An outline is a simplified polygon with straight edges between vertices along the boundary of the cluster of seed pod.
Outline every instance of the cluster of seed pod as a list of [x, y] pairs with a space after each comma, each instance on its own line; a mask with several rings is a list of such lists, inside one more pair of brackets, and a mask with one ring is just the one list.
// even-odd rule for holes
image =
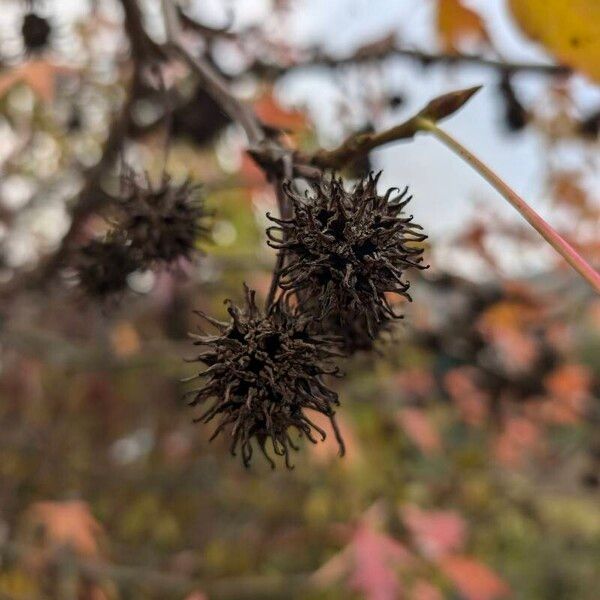
[[201, 378], [202, 386], [189, 392], [192, 406], [213, 402], [197, 420], [205, 424], [217, 418], [218, 424], [212, 438], [224, 433], [230, 436], [230, 450], [234, 454], [240, 449], [244, 465], [249, 465], [255, 443], [273, 467], [268, 448], [285, 459], [286, 466], [290, 467], [289, 450], [297, 448], [290, 434], [294, 432], [314, 443], [325, 437], [325, 432], [310, 419], [310, 410], [329, 417], [342, 454], [343, 443], [334, 420], [334, 409], [339, 403], [337, 393], [328, 386], [323, 377], [339, 374], [331, 360], [361, 349], [371, 349], [378, 334], [400, 316], [389, 301], [390, 293], [408, 299], [409, 282], [403, 277], [407, 268], [422, 268], [422, 244], [426, 237], [404, 210], [411, 198], [392, 189], [382, 196], [377, 193], [378, 176], [370, 174], [348, 191], [340, 178], [323, 179], [313, 184], [312, 191], [302, 196], [295, 192], [291, 183], [283, 185], [283, 193], [293, 212], [289, 218], [267, 217], [275, 224], [267, 230], [270, 245], [286, 257], [276, 274], [282, 294], [263, 312], [256, 306], [255, 292], [246, 289], [244, 308], [228, 305], [229, 322], [221, 322], [200, 314], [219, 331], [217, 335], [197, 334], [195, 343], [205, 348], [195, 359], [209, 368], [191, 379]]
[[127, 278], [134, 271], [174, 264], [181, 259], [190, 259], [197, 250], [197, 242], [208, 235], [209, 229], [206, 224], [207, 213], [198, 187], [187, 181], [180, 185], [175, 184], [165, 175], [158, 186], [153, 186], [148, 176], [143, 180], [127, 169], [122, 179], [123, 194], [119, 201], [120, 217], [104, 239], [91, 241], [80, 250], [75, 260], [75, 267], [80, 285], [89, 296], [104, 297], [120, 292], [125, 289]]

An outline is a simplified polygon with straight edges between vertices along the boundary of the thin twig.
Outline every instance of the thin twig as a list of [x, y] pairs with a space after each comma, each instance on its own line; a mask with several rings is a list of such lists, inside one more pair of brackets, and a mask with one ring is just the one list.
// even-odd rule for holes
[[320, 150], [311, 157], [304, 160], [320, 168], [337, 170], [364, 156], [373, 149], [395, 141], [412, 138], [416, 131], [416, 117], [401, 124], [381, 132], [354, 134], [350, 136], [339, 146], [332, 150]]
[[421, 117], [436, 122], [446, 119], [459, 110], [480, 90], [482, 86], [474, 86], [469, 88], [449, 92], [435, 98], [430, 101], [415, 115], [404, 122], [384, 131], [361, 133], [351, 135], [339, 146], [332, 150], [320, 150], [311, 157], [303, 157], [304, 161], [323, 168], [339, 169], [362, 157], [375, 148], [397, 141], [411, 139], [421, 130]]
[[[282, 247], [277, 254], [276, 264], [273, 271], [270, 288], [265, 302], [267, 312], [274, 302], [279, 285], [281, 271], [285, 263], [285, 251]], [[283, 187], [284, 181], [279, 177], [275, 184], [276, 197], [280, 216], [284, 219], [289, 218], [290, 206]], [[293, 173], [293, 165], [291, 155], [287, 155], [284, 160], [284, 175], [286, 180], [291, 180]]]
[[343, 57], [338, 57], [317, 53], [307, 60], [283, 66], [257, 61], [252, 69], [260, 74], [278, 76], [290, 71], [316, 67], [336, 68], [384, 60], [394, 57], [404, 58], [418, 62], [425, 66], [434, 64], [453, 65], [467, 64], [492, 69], [503, 73], [526, 72], [552, 76], [563, 76], [568, 75], [573, 71], [570, 67], [563, 65], [544, 64], [525, 62], [508, 62], [487, 58], [479, 55], [461, 54], [430, 53], [414, 49], [395, 47], [380, 49], [376, 47], [368, 51], [361, 50], [349, 56]]
[[589, 283], [596, 292], [600, 294], [600, 274], [549, 224], [528, 205], [526, 201], [522, 198], [485, 164], [453, 137], [431, 120], [419, 118], [420, 125], [422, 129], [431, 133], [439, 140], [467, 163], [497, 190], [538, 232], [568, 263], [576, 271]]
[[[273, 162], [283, 162], [283, 173], [276, 174], [274, 184], [280, 216], [285, 219], [289, 211], [283, 189], [283, 180], [292, 178], [295, 171], [294, 158], [290, 150], [283, 146], [279, 141], [270, 139], [255, 112], [231, 93], [225, 80], [204, 58], [193, 56], [180, 41], [181, 33], [181, 26], [176, 8], [171, 0], [162, 0], [162, 5], [168, 44], [188, 65], [198, 76], [205, 89], [233, 120], [241, 125], [245, 130], [254, 158], [263, 169], [267, 176], [272, 175]], [[279, 275], [285, 261], [285, 252], [279, 251], [266, 301], [267, 310], [273, 304], [279, 285]], [[266, 164], [262, 164], [261, 160], [267, 160]], [[312, 167], [304, 165], [310, 171]]]
[[242, 101], [235, 97], [224, 78], [217, 72], [207, 60], [200, 56], [193, 56], [190, 52], [181, 42], [181, 27], [176, 8], [171, 0], [162, 0], [162, 6], [167, 36], [167, 47], [185, 61], [198, 77], [205, 90], [233, 120], [241, 125], [245, 131], [251, 146], [258, 145], [265, 137], [265, 132], [258, 118], [252, 109]]

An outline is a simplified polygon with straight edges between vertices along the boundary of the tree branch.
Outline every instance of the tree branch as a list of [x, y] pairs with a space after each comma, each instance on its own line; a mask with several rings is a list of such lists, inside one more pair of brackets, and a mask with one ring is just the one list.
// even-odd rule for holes
[[162, 0], [162, 6], [167, 37], [167, 48], [171, 50], [185, 62], [198, 77], [205, 89], [232, 119], [241, 125], [245, 131], [251, 146], [259, 145], [266, 136], [262, 124], [252, 109], [242, 101], [236, 98], [230, 90], [226, 81], [203, 57], [194, 57], [180, 41], [181, 33], [181, 27], [178, 14], [175, 6], [171, 0]]
[[517, 61], [513, 62], [506, 62], [477, 55], [463, 54], [430, 53], [418, 50], [399, 47], [378, 47], [374, 43], [371, 48], [363, 48], [351, 55], [344, 57], [334, 57], [317, 51], [307, 60], [284, 66], [257, 61], [251, 70], [266, 76], [277, 77], [289, 71], [318, 67], [336, 68], [384, 60], [395, 57], [403, 58], [417, 62], [426, 67], [435, 64], [450, 65], [467, 65], [483, 67], [504, 73], [527, 72], [550, 76], [564, 76], [572, 73], [572, 69], [565, 65], [543, 64]]
[[403, 123], [381, 132], [354, 134], [350, 136], [339, 146], [332, 150], [320, 150], [310, 157], [303, 157], [303, 160], [321, 168], [339, 169], [359, 159], [375, 148], [394, 142], [413, 138], [421, 129], [420, 118], [426, 118], [438, 122], [452, 115], [458, 110], [474, 95], [480, 90], [482, 86], [474, 87], [447, 93], [432, 100], [418, 113]]

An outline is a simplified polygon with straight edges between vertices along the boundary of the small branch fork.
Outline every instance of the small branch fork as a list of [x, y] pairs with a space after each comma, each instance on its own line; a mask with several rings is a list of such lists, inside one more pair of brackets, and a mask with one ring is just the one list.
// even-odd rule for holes
[[[215, 99], [234, 121], [240, 124], [244, 130], [248, 139], [250, 153], [262, 168], [269, 179], [273, 180], [280, 215], [285, 218], [289, 209], [283, 189], [284, 180], [293, 178], [294, 172], [294, 164], [291, 149], [284, 147], [282, 143], [271, 138], [250, 106], [236, 98], [228, 88], [227, 83], [215, 69], [204, 59], [192, 55], [181, 42], [181, 28], [180, 16], [172, 0], [161, 0], [167, 36], [167, 48], [171, 50], [179, 57], [184, 60], [194, 73], [198, 76], [206, 91]], [[271, 307], [276, 298], [280, 271], [285, 261], [285, 252], [279, 251], [266, 302], [266, 310]]]

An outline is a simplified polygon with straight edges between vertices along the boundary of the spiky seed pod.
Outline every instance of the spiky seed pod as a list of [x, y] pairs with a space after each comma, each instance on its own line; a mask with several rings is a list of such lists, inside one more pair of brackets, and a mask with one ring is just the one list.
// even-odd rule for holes
[[158, 186], [154, 187], [147, 176], [143, 182], [130, 170], [124, 174], [122, 183], [125, 190], [125, 199], [124, 203], [125, 217], [122, 222], [121, 229], [130, 241], [132, 248], [140, 252], [143, 261], [151, 265], [159, 262], [172, 263], [180, 258], [188, 259], [196, 249], [196, 242], [209, 232], [203, 220], [207, 217], [202, 198], [199, 193], [199, 186], [193, 186], [189, 180], [180, 185], [174, 185], [166, 174]]
[[88, 296], [103, 299], [123, 291], [126, 287], [128, 275], [142, 267], [139, 258], [123, 238], [123, 235], [108, 235], [105, 239], [93, 239], [80, 249], [75, 259], [74, 264], [78, 285]]
[[218, 418], [218, 424], [210, 440], [225, 432], [229, 435], [231, 452], [234, 456], [239, 448], [244, 466], [250, 465], [254, 448], [253, 439], [271, 465], [275, 465], [268, 452], [267, 441], [276, 456], [284, 456], [286, 467], [291, 468], [290, 449], [299, 450], [291, 436], [294, 430], [314, 443], [325, 439], [327, 433], [311, 421], [305, 410], [314, 410], [329, 418], [342, 455], [345, 449], [334, 419], [334, 407], [339, 404], [337, 394], [323, 383], [323, 375], [338, 375], [338, 369], [332, 363], [333, 358], [340, 355], [336, 348], [336, 340], [313, 332], [314, 319], [298, 313], [282, 300], [274, 304], [266, 314], [257, 307], [255, 293], [245, 286], [245, 305], [240, 309], [227, 300], [230, 322], [220, 322], [200, 312], [198, 314], [218, 329], [218, 335], [191, 335], [195, 340], [194, 344], [205, 348], [194, 360], [204, 362], [209, 368], [191, 379], [204, 378], [204, 385], [188, 393], [192, 406], [213, 402], [195, 421], [206, 423]]
[[29, 52], [38, 52], [45, 49], [48, 46], [52, 30], [50, 24], [47, 19], [33, 12], [29, 12], [24, 15], [21, 27], [21, 31], [24, 47]]
[[313, 192], [302, 197], [296, 194], [289, 184], [285, 187], [286, 195], [293, 208], [292, 219], [280, 219], [267, 215], [276, 225], [268, 228], [269, 245], [287, 253], [288, 260], [280, 272], [280, 285], [288, 293], [295, 293], [306, 307], [320, 316], [324, 322], [338, 321], [341, 329], [352, 327], [362, 327], [370, 338], [374, 338], [381, 326], [391, 319], [400, 317], [389, 303], [386, 293], [394, 293], [409, 299], [409, 282], [404, 279], [404, 271], [410, 267], [423, 268], [422, 248], [414, 245], [427, 239], [420, 226], [412, 222], [413, 216], [404, 214], [403, 210], [412, 197], [406, 197], [407, 190], [392, 198], [397, 188], [389, 189], [382, 197], [377, 192], [376, 187], [380, 175], [369, 174], [350, 191], [345, 190], [342, 180], [335, 177], [313, 184]]

